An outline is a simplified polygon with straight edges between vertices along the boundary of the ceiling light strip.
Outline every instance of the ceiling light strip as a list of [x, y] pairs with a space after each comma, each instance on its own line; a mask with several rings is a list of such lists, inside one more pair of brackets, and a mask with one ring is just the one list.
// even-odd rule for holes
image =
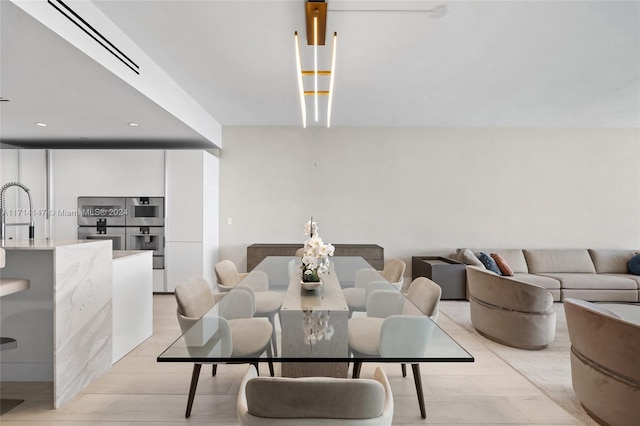
[[301, 59], [299, 39], [297, 30], [294, 35], [296, 54], [297, 76], [301, 109], [303, 128], [306, 128], [306, 108], [304, 96], [304, 92], [302, 74]]
[[317, 123], [319, 119], [318, 104], [318, 63], [317, 59], [318, 39], [318, 13], [317, 9], [314, 13], [314, 75], [315, 95], [314, 99], [315, 103], [315, 120]]
[[327, 114], [327, 128], [331, 127], [330, 126], [331, 120], [332, 104], [334, 88], [335, 68], [336, 57], [337, 37], [337, 32], [334, 32], [333, 38], [332, 51], [331, 61], [330, 78], [328, 101]]

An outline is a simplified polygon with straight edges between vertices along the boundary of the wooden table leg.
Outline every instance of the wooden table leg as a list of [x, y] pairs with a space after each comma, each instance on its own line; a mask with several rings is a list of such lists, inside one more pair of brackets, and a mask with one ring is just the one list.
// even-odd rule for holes
[[424, 397], [421, 379], [420, 366], [419, 364], [412, 364], [412, 368], [419, 404], [420, 408], [421, 416], [424, 420], [426, 418], [426, 414]]

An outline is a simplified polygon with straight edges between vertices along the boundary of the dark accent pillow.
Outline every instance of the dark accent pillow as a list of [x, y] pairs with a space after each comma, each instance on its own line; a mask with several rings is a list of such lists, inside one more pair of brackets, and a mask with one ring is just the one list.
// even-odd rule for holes
[[507, 276], [513, 276], [514, 274], [512, 269], [505, 260], [502, 256], [496, 253], [491, 253], [490, 255], [495, 261], [502, 275]]
[[486, 269], [491, 271], [497, 274], [498, 275], [502, 275], [500, 270], [495, 260], [489, 255], [483, 252], [480, 252], [479, 260], [482, 262]]
[[640, 254], [637, 254], [631, 258], [628, 262], [627, 266], [630, 273], [636, 275], [640, 275]]

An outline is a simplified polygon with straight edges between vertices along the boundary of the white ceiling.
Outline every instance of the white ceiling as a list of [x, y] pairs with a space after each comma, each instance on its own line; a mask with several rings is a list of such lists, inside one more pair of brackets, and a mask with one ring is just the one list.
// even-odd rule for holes
[[[640, 127], [640, 2], [602, 1], [465, 1], [384, 1], [374, 2], [329, 0], [328, 31], [339, 33], [332, 126], [588, 127]], [[93, 1], [98, 7], [222, 125], [301, 125], [296, 81], [293, 31], [305, 32], [303, 1]], [[1, 103], [2, 140], [47, 138], [54, 130], [36, 128], [32, 122], [48, 120], [63, 123], [55, 128], [55, 138], [81, 140], [189, 140], [200, 144], [203, 138], [25, 14], [2, 1], [0, 95], [12, 101]], [[446, 3], [450, 12], [437, 21], [420, 12], [338, 12], [337, 9], [426, 9]], [[329, 68], [330, 46], [320, 50], [320, 68]], [[312, 67], [311, 50], [303, 44], [303, 69]], [[141, 120], [152, 124], [133, 129], [121, 124]], [[322, 108], [319, 125], [324, 125], [326, 112]]]

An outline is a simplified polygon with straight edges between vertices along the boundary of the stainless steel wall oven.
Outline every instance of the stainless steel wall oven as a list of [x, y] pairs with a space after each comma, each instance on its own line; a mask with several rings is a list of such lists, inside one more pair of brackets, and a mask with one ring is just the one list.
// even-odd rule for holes
[[164, 269], [165, 230], [164, 225], [164, 197], [95, 197], [78, 197], [78, 239], [109, 239], [113, 241], [113, 250], [153, 250], [153, 269]]

